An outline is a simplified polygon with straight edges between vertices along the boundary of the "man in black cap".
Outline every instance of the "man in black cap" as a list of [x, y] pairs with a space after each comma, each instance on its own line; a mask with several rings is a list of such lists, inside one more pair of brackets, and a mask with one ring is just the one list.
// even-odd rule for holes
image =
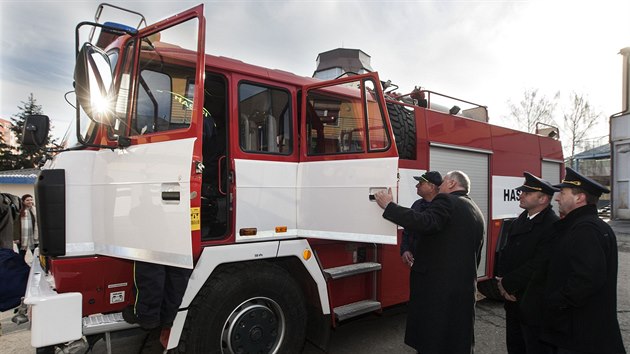
[[440, 186], [440, 192], [432, 201], [428, 208], [422, 212], [400, 206], [393, 202], [392, 190], [375, 192], [375, 199], [378, 205], [385, 210], [382, 217], [419, 234], [414, 263], [410, 273], [410, 298], [405, 337], [405, 343], [421, 353], [471, 354], [474, 348], [475, 286], [483, 241], [485, 221], [481, 211], [468, 195], [471, 186], [469, 177], [463, 171], [450, 171], [445, 176]]
[[[418, 181], [416, 187], [417, 191], [417, 195], [421, 197], [412, 204], [411, 209], [420, 212], [426, 210], [432, 200], [439, 192], [439, 187], [442, 182], [442, 175], [437, 171], [428, 171], [420, 176], [414, 176], [413, 178]], [[403, 262], [411, 267], [414, 261], [415, 248], [418, 236], [412, 232], [405, 229], [402, 234], [400, 252]]]
[[541, 339], [553, 345], [557, 354], [586, 353], [625, 353], [617, 317], [617, 306], [616, 302], [618, 258], [616, 237], [610, 226], [597, 216], [597, 203], [601, 194], [610, 192], [607, 188], [567, 167], [565, 179], [557, 186], [562, 189], [556, 198], [562, 219], [554, 224], [558, 233], [554, 241], [554, 246], [549, 265], [545, 294], [542, 335]]
[[[541, 321], [539, 308], [535, 308], [531, 311], [525, 311], [520, 305], [533, 273], [543, 265], [547, 247], [553, 232], [553, 225], [559, 218], [553, 210], [551, 204], [553, 196], [559, 189], [554, 187], [548, 182], [528, 172], [524, 172], [525, 181], [523, 185], [515, 189], [520, 191], [519, 200], [519, 207], [525, 209], [510, 226], [505, 236], [507, 240], [504, 247], [499, 251], [497, 275], [499, 290], [506, 300], [504, 306], [506, 314], [506, 346], [509, 354], [543, 353], [545, 349], [541, 347], [539, 339]], [[542, 292], [538, 292], [538, 299], [542, 298]], [[531, 291], [527, 294], [532, 297]]]

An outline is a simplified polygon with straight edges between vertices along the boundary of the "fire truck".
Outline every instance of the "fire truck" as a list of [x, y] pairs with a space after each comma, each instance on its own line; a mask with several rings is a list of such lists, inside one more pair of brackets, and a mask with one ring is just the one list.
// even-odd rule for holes
[[[193, 269], [172, 329], [162, 331], [162, 342], [168, 350], [195, 353], [299, 353], [306, 339], [325, 348], [331, 329], [348, 319], [407, 302], [409, 269], [401, 260], [399, 249], [401, 229], [383, 218], [373, 193], [391, 188], [398, 204], [410, 206], [417, 197], [414, 177], [428, 170], [462, 170], [471, 177], [471, 195], [488, 222], [478, 279], [492, 278], [495, 253], [504, 221], [519, 214], [517, 186], [522, 184], [524, 170], [559, 183], [563, 158], [555, 127], [541, 126], [537, 135], [488, 124], [487, 107], [419, 88], [406, 95], [389, 91], [374, 71], [325, 81], [252, 65], [234, 59], [205, 54], [206, 28], [202, 4], [149, 26], [141, 14], [102, 3], [93, 21], [80, 22], [76, 29], [76, 65], [74, 76], [76, 119], [63, 141], [63, 150], [57, 151], [43, 166], [36, 188], [40, 240], [39, 255], [32, 265], [25, 301], [31, 320], [31, 344], [43, 353], [83, 338], [137, 327], [122, 320], [121, 309], [134, 303], [133, 261], [142, 261]], [[31, 116], [25, 124], [24, 143], [41, 144], [49, 129], [48, 116]], [[102, 9], [108, 8], [138, 16], [138, 26], [101, 21]], [[438, 103], [442, 100], [455, 100], [453, 107]]]

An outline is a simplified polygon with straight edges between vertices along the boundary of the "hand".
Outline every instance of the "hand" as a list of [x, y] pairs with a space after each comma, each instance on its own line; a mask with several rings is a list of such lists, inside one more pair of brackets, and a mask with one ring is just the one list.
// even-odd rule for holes
[[414, 258], [411, 252], [409, 251], [405, 251], [402, 255], [402, 259], [403, 263], [409, 265], [410, 267], [412, 266], [414, 262]]
[[388, 188], [387, 192], [385, 191], [379, 191], [375, 193], [375, 199], [378, 205], [383, 209], [385, 209], [390, 202], [393, 202], [393, 198], [391, 188]]
[[501, 296], [503, 296], [505, 300], [513, 302], [516, 302], [517, 300], [515, 296], [508, 293], [507, 292], [503, 286], [502, 283], [502, 278], [500, 277], [496, 277], [496, 278], [498, 282], [497, 283]]

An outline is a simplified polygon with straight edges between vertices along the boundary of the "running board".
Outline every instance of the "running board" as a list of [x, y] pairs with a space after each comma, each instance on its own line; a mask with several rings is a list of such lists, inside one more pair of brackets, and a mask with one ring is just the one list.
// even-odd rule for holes
[[107, 314], [99, 314], [91, 315], [82, 319], [82, 329], [84, 335], [90, 335], [103, 333], [117, 331], [139, 327], [139, 324], [132, 324], [125, 322], [122, 316], [122, 312], [117, 313]]
[[332, 279], [337, 279], [351, 276], [359, 274], [371, 272], [376, 271], [381, 269], [382, 267], [380, 263], [372, 262], [362, 262], [353, 264], [336, 267], [332, 268], [324, 269], [324, 273], [327, 278]]
[[342, 321], [354, 317], [367, 313], [380, 310], [381, 308], [381, 303], [377, 301], [371, 300], [363, 300], [358, 302], [352, 303], [334, 308], [333, 311], [338, 321]]

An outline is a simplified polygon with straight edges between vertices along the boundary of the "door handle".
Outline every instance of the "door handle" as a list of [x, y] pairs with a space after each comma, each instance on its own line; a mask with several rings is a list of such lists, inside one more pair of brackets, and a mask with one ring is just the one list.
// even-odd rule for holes
[[369, 196], [368, 196], [370, 201], [375, 201], [375, 193], [379, 192], [380, 191], [386, 191], [388, 190], [387, 187], [370, 187], [369, 190]]
[[162, 200], [169, 201], [179, 201], [180, 199], [180, 192], [178, 191], [163, 191], [162, 194]]
[[180, 201], [180, 184], [178, 183], [162, 183], [161, 186], [161, 198], [163, 201], [178, 202]]

